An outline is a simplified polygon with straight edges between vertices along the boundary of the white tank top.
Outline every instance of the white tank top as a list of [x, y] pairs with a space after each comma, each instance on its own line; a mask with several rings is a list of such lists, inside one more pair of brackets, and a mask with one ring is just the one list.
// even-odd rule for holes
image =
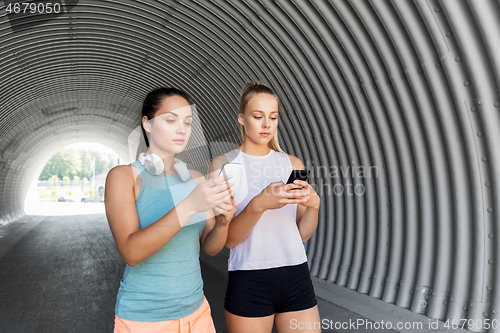
[[[228, 271], [262, 269], [302, 264], [307, 261], [305, 250], [296, 222], [297, 204], [288, 204], [278, 209], [266, 210], [262, 215], [250, 234], [243, 242], [233, 247], [230, 252]], [[243, 166], [240, 173], [234, 180], [234, 189], [237, 206], [235, 217], [239, 214], [253, 198], [272, 182], [282, 181], [286, 183], [293, 167], [288, 155], [271, 150], [266, 156], [255, 156], [247, 154], [235, 149], [225, 154], [229, 162], [239, 163]]]

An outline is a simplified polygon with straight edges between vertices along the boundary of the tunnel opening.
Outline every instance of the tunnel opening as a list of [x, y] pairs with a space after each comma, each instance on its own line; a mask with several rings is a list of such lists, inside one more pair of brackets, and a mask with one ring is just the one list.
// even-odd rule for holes
[[110, 169], [124, 162], [115, 151], [101, 144], [94, 142], [78, 142], [63, 147], [53, 154], [31, 183], [26, 199], [24, 208], [27, 215], [44, 215], [48, 216], [69, 215], [92, 214], [104, 213], [104, 196], [106, 176]]

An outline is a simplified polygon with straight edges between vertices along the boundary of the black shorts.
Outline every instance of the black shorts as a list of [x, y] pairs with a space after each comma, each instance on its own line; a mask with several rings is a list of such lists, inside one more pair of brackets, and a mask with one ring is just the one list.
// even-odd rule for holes
[[306, 261], [303, 264], [266, 269], [252, 270], [243, 270], [229, 271], [228, 280], [228, 284], [225, 297], [225, 310], [235, 315], [246, 317], [263, 317], [278, 313], [303, 310], [311, 308], [317, 304], [308, 266]]

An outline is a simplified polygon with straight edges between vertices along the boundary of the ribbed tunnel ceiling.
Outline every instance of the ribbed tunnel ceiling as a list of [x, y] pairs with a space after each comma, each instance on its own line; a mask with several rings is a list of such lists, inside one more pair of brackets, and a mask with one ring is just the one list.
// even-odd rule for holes
[[[113, 149], [128, 163], [127, 136], [140, 124], [140, 105], [147, 92], [158, 86], [175, 86], [190, 92], [198, 106], [203, 132], [210, 145], [203, 158], [192, 158], [192, 165], [206, 173], [206, 159], [224, 152], [225, 146], [217, 142], [240, 143], [236, 120], [238, 93], [247, 80], [260, 80], [272, 86], [281, 98], [280, 141], [284, 150], [301, 158], [315, 173], [310, 182], [318, 185], [322, 200], [318, 230], [307, 245], [311, 274], [433, 318], [448, 319], [466, 318], [498, 320], [500, 296], [499, 234], [500, 140], [500, 6], [497, 0], [381, 0], [207, 1], [64, 1], [62, 15], [4, 15], [6, 0], [0, 16], [0, 210], [0, 225], [22, 215], [28, 186], [37, 178], [49, 156], [67, 144], [80, 141], [96, 141]], [[367, 171], [359, 178], [360, 167]]]

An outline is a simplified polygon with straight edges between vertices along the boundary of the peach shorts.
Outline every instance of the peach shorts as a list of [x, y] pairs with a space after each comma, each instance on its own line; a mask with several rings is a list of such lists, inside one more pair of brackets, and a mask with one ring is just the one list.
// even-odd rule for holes
[[122, 319], [115, 315], [115, 322], [114, 333], [194, 333], [216, 333], [211, 314], [210, 307], [206, 297], [200, 308], [191, 314], [182, 318], [176, 320], [172, 320], [148, 322], [137, 321]]

